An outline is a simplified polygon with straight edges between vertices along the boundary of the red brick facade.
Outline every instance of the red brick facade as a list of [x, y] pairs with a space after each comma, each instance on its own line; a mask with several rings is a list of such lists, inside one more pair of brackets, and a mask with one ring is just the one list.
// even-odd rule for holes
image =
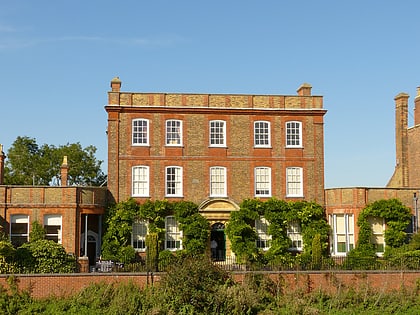
[[414, 113], [414, 126], [408, 128], [408, 103], [409, 95], [405, 93], [398, 94], [395, 98], [395, 107], [396, 119], [395, 123], [396, 143], [396, 164], [394, 173], [387, 186], [388, 187], [408, 187], [406, 188], [420, 187], [420, 168], [417, 166], [420, 165], [420, 98], [420, 87], [418, 87], [414, 103], [415, 104]]
[[[121, 80], [113, 78], [106, 108], [108, 116], [108, 188], [66, 187], [68, 166], [65, 160], [60, 171], [63, 187], [3, 186], [5, 155], [0, 144], [0, 212], [2, 226], [6, 233], [10, 232], [11, 216], [22, 215], [29, 218], [29, 226], [33, 221], [43, 222], [46, 215], [57, 215], [61, 217], [62, 242], [67, 252], [90, 258], [91, 265], [100, 254], [102, 227], [102, 215], [109, 202], [107, 195], [115, 202], [124, 201], [133, 196], [139, 203], [148, 200], [179, 200], [192, 201], [199, 205], [200, 211], [213, 225], [222, 229], [230, 217], [230, 212], [238, 209], [238, 205], [245, 199], [257, 197], [263, 200], [272, 197], [287, 200], [301, 200], [314, 201], [325, 206], [328, 220], [339, 220], [350, 214], [352, 220], [341, 226], [353, 225], [345, 233], [346, 240], [338, 243], [357, 244], [357, 218], [360, 212], [367, 204], [380, 199], [399, 198], [409, 207], [413, 207], [413, 194], [419, 190], [420, 184], [419, 164], [420, 160], [420, 87], [415, 100], [415, 126], [408, 128], [408, 95], [402, 92], [395, 97], [396, 131], [396, 165], [394, 173], [386, 188], [340, 188], [324, 190], [324, 110], [322, 96], [312, 96], [310, 85], [304, 84], [299, 88], [296, 95], [269, 95], [157, 93], [121, 92]], [[332, 238], [339, 240], [341, 234], [333, 230]], [[230, 241], [226, 239], [226, 253], [230, 252]]]
[[44, 217], [47, 215], [56, 215], [61, 217], [61, 239], [66, 252], [72, 253], [77, 257], [85, 255], [80, 249], [84, 247], [83, 236], [86, 225], [91, 232], [98, 236], [93, 244], [92, 237], [88, 245], [88, 250], [93, 262], [100, 252], [100, 237], [101, 215], [104, 213], [107, 202], [107, 192], [106, 188], [88, 187], [54, 187], [32, 186], [0, 186], [0, 216], [2, 219], [2, 227], [8, 235], [10, 231], [11, 217], [15, 215], [28, 216], [29, 232], [34, 221], [44, 224]]
[[303, 84], [294, 96], [283, 95], [195, 94], [122, 92], [119, 77], [111, 80], [111, 90], [108, 94], [108, 104], [105, 108], [108, 114], [108, 188], [113, 199], [117, 202], [133, 197], [140, 203], [146, 200], [187, 200], [200, 205], [200, 211], [218, 231], [214, 236], [229, 255], [230, 243], [221, 231], [230, 217], [230, 212], [238, 209], [238, 205], [245, 199], [257, 197], [264, 200], [273, 197], [286, 200], [307, 200], [324, 204], [324, 131], [323, 118], [326, 112], [323, 108], [323, 97], [311, 95], [311, 85]]
[[[149, 199], [161, 199], [188, 200], [199, 204], [211, 200], [209, 167], [218, 166], [226, 168], [226, 195], [222, 198], [237, 204], [246, 198], [253, 198], [255, 194], [255, 186], [254, 169], [260, 165], [271, 169], [271, 195], [281, 199], [297, 199], [287, 196], [286, 187], [286, 167], [297, 167], [303, 169], [303, 193], [298, 199], [305, 199], [323, 204], [324, 196], [323, 117], [326, 112], [322, 107], [322, 96], [311, 96], [311, 87], [306, 84], [301, 86], [297, 96], [263, 95], [174, 94], [162, 93], [132, 93], [120, 91], [121, 81], [117, 77], [110, 82], [112, 89], [106, 109], [108, 116], [108, 187], [115, 201], [123, 201], [132, 196], [133, 182], [132, 167], [140, 165], [149, 167], [149, 195], [135, 198], [140, 202]], [[168, 197], [165, 193], [165, 169], [168, 165], [182, 167], [182, 195], [174, 198]], [[225, 122], [226, 141], [223, 146], [213, 147], [209, 145], [210, 121], [217, 120]], [[148, 144], [143, 146], [133, 145], [133, 122], [136, 118], [149, 121]], [[179, 146], [166, 145], [166, 124], [167, 120], [179, 120], [182, 124], [182, 140]], [[270, 145], [258, 148], [254, 143], [254, 123], [258, 121], [268, 122], [269, 126]], [[286, 146], [286, 124], [289, 120], [301, 123], [301, 145], [291, 148]]]
[[[344, 215], [342, 214], [354, 215], [354, 244], [357, 244], [359, 229], [357, 225], [357, 219], [361, 211], [369, 204], [382, 199], [399, 199], [406, 207], [414, 208], [413, 203], [413, 193], [419, 190], [414, 189], [402, 188], [374, 188], [357, 187], [353, 188], [341, 188], [325, 189], [325, 206], [327, 218], [331, 221], [332, 215]], [[330, 251], [334, 254], [333, 250]]]

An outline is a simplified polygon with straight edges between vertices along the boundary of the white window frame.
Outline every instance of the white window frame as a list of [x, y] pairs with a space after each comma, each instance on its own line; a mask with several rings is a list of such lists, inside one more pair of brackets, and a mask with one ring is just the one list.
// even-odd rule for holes
[[266, 148], [271, 147], [271, 137], [270, 122], [268, 121], [255, 121], [254, 124], [254, 147], [261, 148]]
[[291, 148], [300, 148], [304, 145], [301, 144], [303, 143], [302, 136], [302, 123], [298, 121], [289, 121], [287, 122], [286, 123], [286, 147]]
[[271, 168], [269, 167], [255, 167], [254, 172], [254, 187], [255, 191], [254, 192], [256, 197], [270, 197], [271, 195]]
[[[354, 214], [333, 214], [329, 216], [330, 225], [332, 228], [332, 256], [346, 256], [347, 253], [355, 247], [354, 218]], [[344, 251], [340, 250], [339, 252], [339, 244], [344, 242]], [[340, 221], [344, 222], [341, 224], [338, 222]]]
[[[182, 197], [183, 195], [183, 171], [182, 167], [176, 166], [169, 166], [165, 168], [165, 196], [170, 197]], [[171, 173], [169, 172], [173, 172], [173, 174]]]
[[166, 146], [182, 146], [182, 120], [172, 119], [168, 119], [170, 120], [166, 120], [165, 126]]
[[222, 120], [211, 120], [209, 123], [209, 146], [212, 147], [226, 147], [226, 121]]
[[[19, 245], [19, 246], [24, 243], [29, 242], [29, 230], [30, 232], [29, 216], [27, 215], [17, 214], [15, 215], [11, 215], [10, 220], [10, 225], [9, 238], [13, 245], [14, 244]], [[26, 232], [20, 233], [22, 232], [16, 233], [14, 225], [16, 224], [22, 224], [20, 225], [26, 224]], [[17, 242], [12, 241], [17, 238], [19, 241]], [[25, 241], [21, 241], [23, 239], [25, 239]]]
[[257, 248], [264, 250], [268, 250], [270, 247], [272, 238], [270, 234], [268, 234], [269, 222], [262, 215], [260, 218], [255, 220], [255, 228], [257, 236], [256, 245]]
[[286, 196], [289, 197], [303, 197], [303, 168], [299, 167], [289, 167], [287, 168], [286, 169]]
[[133, 224], [132, 229], [131, 240], [131, 244], [137, 253], [138, 252], [145, 252], [146, 250], [146, 238], [148, 231], [148, 223], [146, 220], [140, 219], [136, 219]]
[[[48, 214], [44, 215], [44, 220], [45, 238], [51, 240], [55, 241], [59, 244], [62, 244], [62, 215], [56, 214]], [[54, 227], [54, 233], [50, 230]]]
[[149, 197], [150, 193], [150, 175], [149, 170], [150, 170], [149, 166], [146, 166], [141, 165], [137, 166], [133, 166], [132, 169], [132, 196], [135, 197]]
[[132, 122], [132, 145], [135, 146], [149, 146], [149, 126], [150, 124], [148, 119], [145, 119], [142, 118], [138, 119], [133, 119]]
[[292, 244], [289, 250], [294, 251], [302, 251], [303, 249], [303, 241], [301, 225], [299, 221], [297, 220], [293, 220], [289, 222], [288, 221], [287, 231], [287, 235], [290, 239], [292, 242]]
[[226, 197], [227, 195], [227, 172], [226, 167], [218, 166], [212, 166], [214, 167], [210, 167], [209, 175], [210, 179], [210, 197]]
[[[376, 254], [376, 255], [381, 256], [383, 256], [385, 249], [386, 244], [385, 243], [385, 219], [381, 217], [375, 217], [371, 216], [367, 218], [372, 230], [372, 234], [371, 243], [375, 246]], [[383, 251], [378, 251], [377, 249], [379, 244], [380, 246], [381, 244]], [[378, 242], [377, 240], [378, 238], [382, 239], [383, 243]], [[381, 229], [379, 232], [378, 229], [375, 228], [375, 226]]]
[[165, 249], [172, 251], [182, 250], [182, 232], [179, 228], [179, 225], [174, 216], [169, 216], [165, 217]]

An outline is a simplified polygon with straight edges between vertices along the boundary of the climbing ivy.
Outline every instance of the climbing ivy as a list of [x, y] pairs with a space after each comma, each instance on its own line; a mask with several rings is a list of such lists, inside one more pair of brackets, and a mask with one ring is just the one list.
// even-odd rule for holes
[[165, 217], [169, 215], [174, 215], [180, 226], [180, 228], [183, 232], [183, 251], [188, 254], [192, 254], [204, 253], [207, 245], [210, 229], [208, 221], [199, 214], [197, 205], [189, 201], [170, 202], [166, 200], [159, 200], [153, 201], [149, 200], [142, 204], [138, 204], [132, 197], [126, 201], [120, 202], [110, 207], [107, 212], [105, 220], [105, 232], [102, 250], [102, 254], [104, 259], [120, 261], [124, 259], [134, 260], [135, 256], [134, 250], [131, 258], [127, 256], [128, 249], [132, 249], [131, 242], [132, 225], [136, 219], [148, 221], [148, 232], [157, 234], [157, 248], [162, 249], [165, 236]]
[[138, 212], [138, 206], [134, 199], [129, 199], [129, 200], [115, 204], [108, 208], [105, 218], [104, 230], [106, 231], [103, 238], [102, 247], [102, 258], [106, 260], [121, 261], [134, 259], [135, 255], [134, 250], [132, 252], [132, 257], [127, 257], [127, 250], [133, 247], [130, 245], [131, 240], [132, 226], [135, 218]]
[[[290, 253], [291, 241], [287, 235], [287, 227], [291, 222], [296, 221], [301, 225], [302, 235], [304, 245], [303, 250], [303, 255], [312, 256], [312, 241], [318, 233], [319, 235], [319, 250], [322, 255], [327, 255], [328, 249], [328, 244], [329, 226], [325, 218], [324, 210], [321, 205], [311, 202], [302, 201], [296, 202], [280, 200], [272, 198], [264, 202], [258, 199], [248, 199], [243, 201], [240, 205], [240, 210], [236, 212], [231, 213], [231, 218], [226, 228], [226, 232], [231, 242], [231, 246], [232, 250], [240, 261], [247, 262], [270, 261], [285, 262], [292, 259], [292, 254]], [[257, 234], [254, 226], [255, 220], [261, 217], [262, 215], [269, 223], [268, 233], [272, 238], [269, 251], [265, 252], [256, 248], [255, 243], [257, 239]]]
[[374, 235], [370, 224], [368, 220], [369, 217], [375, 217], [384, 218], [386, 225], [386, 229], [384, 234], [386, 247], [385, 252], [390, 248], [397, 248], [403, 245], [407, 239], [407, 235], [405, 231], [411, 220], [411, 210], [407, 207], [398, 199], [389, 199], [387, 200], [383, 199], [374, 202], [366, 206], [361, 212], [358, 218], [359, 233], [357, 245], [355, 250], [365, 250], [369, 252], [374, 251], [373, 244], [371, 244], [371, 237]]

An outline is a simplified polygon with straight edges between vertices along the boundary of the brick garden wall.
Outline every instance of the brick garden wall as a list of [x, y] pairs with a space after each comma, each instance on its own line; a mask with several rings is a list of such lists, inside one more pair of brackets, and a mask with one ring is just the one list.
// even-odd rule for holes
[[[320, 271], [322, 272], [263, 272], [282, 288], [283, 292], [293, 290], [302, 290], [305, 292], [309, 292], [320, 289], [325, 292], [334, 293], [347, 288], [362, 289], [370, 287], [375, 290], [386, 292], [403, 288], [410, 290], [416, 290], [420, 284], [420, 271], [402, 271], [378, 272], [374, 271], [366, 272], [348, 272], [344, 271], [336, 272]], [[20, 290], [30, 290], [32, 298], [43, 298], [53, 296], [68, 296], [76, 293], [93, 283], [128, 283], [132, 282], [142, 288], [159, 282], [161, 277], [159, 273], [153, 275], [142, 273], [87, 273], [83, 274], [28, 275], [16, 275], [17, 283]], [[236, 282], [242, 283], [247, 273], [245, 272], [232, 273], [232, 276]], [[0, 275], [0, 285], [6, 288], [8, 288], [6, 275]]]

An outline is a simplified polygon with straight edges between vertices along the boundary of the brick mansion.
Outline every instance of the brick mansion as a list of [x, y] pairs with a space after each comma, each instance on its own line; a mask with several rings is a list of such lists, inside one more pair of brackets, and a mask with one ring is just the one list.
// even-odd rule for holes
[[[227, 257], [234, 255], [224, 231], [232, 212], [237, 211], [243, 199], [256, 198], [263, 200], [274, 198], [290, 201], [313, 201], [323, 206], [331, 228], [330, 249], [332, 256], [345, 256], [356, 244], [358, 231], [357, 218], [361, 210], [368, 204], [381, 199], [397, 198], [413, 210], [414, 226], [418, 225], [413, 195], [420, 190], [420, 171], [415, 167], [420, 159], [419, 143], [420, 139], [420, 88], [415, 99], [414, 126], [408, 127], [408, 94], [401, 93], [395, 97], [396, 164], [394, 172], [385, 188], [356, 187], [324, 189], [324, 117], [327, 111], [323, 106], [323, 96], [312, 95], [312, 87], [306, 83], [300, 86], [295, 95], [269, 95], [161, 93], [127, 92], [121, 90], [122, 82], [118, 77], [111, 80], [106, 109], [108, 120], [107, 132], [108, 144], [108, 187], [87, 187], [67, 186], [67, 171], [71, 165], [64, 159], [61, 168], [61, 186], [12, 186], [4, 184], [4, 164], [7, 157], [0, 145], [0, 217], [2, 226], [14, 244], [27, 242], [32, 221], [43, 223], [49, 238], [63, 244], [67, 251], [79, 257], [88, 257], [91, 265], [101, 256], [103, 214], [110, 203], [124, 201], [133, 198], [140, 204], [148, 200], [191, 201], [199, 205], [199, 212], [209, 221], [211, 228], [211, 240], [217, 238]], [[181, 239], [176, 220], [171, 215], [164, 219], [166, 231]], [[384, 242], [385, 222], [375, 223], [375, 242]], [[146, 237], [147, 226], [133, 230], [133, 240]], [[166, 249], [175, 250], [182, 248], [182, 242], [175, 242], [176, 247]], [[146, 248], [135, 248], [142, 252]]]

